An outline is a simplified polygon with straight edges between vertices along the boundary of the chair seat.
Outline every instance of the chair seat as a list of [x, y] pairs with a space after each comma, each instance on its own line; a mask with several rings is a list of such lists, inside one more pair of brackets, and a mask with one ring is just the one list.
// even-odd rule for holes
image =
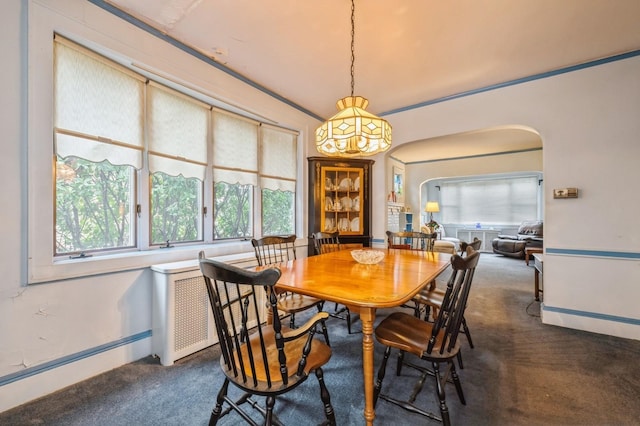
[[457, 253], [460, 249], [461, 240], [457, 238], [453, 237], [441, 237], [441, 240], [446, 242], [450, 242], [454, 244], [455, 250]]
[[323, 300], [297, 293], [287, 292], [282, 294], [278, 295], [278, 309], [288, 313], [295, 313], [304, 311], [312, 307], [323, 304]]
[[457, 247], [456, 243], [452, 241], [436, 240], [434, 243], [433, 251], [435, 252], [439, 252], [455, 254], [456, 252], [456, 247]]
[[[297, 259], [296, 258], [296, 246], [295, 248], [296, 235], [293, 234], [288, 236], [267, 236], [260, 239], [252, 239], [251, 242], [254, 249], [255, 255], [259, 266], [272, 265]], [[290, 292], [276, 290], [275, 288], [274, 292], [278, 299], [277, 304], [278, 311], [283, 312], [290, 317], [289, 324], [291, 328], [295, 328], [295, 321], [296, 313], [315, 307], [320, 311], [322, 310], [324, 301], [319, 299]], [[320, 322], [321, 324], [325, 340], [329, 345], [329, 335], [324, 320]]]
[[[265, 268], [258, 271], [252, 271], [207, 258], [203, 250], [199, 254], [199, 262], [215, 324], [220, 354], [219, 360], [224, 379], [215, 399], [215, 404], [209, 419], [209, 425], [215, 426], [222, 417], [236, 413], [248, 423], [256, 425], [248, 411], [252, 409], [264, 417], [264, 425], [281, 424], [274, 412], [277, 397], [296, 388], [314, 372], [318, 382], [320, 398], [326, 419], [323, 424], [336, 426], [335, 415], [325, 382], [322, 367], [332, 358], [325, 323], [329, 316], [327, 312], [318, 312], [298, 328], [282, 326], [278, 310], [278, 291], [275, 287], [282, 273], [279, 268]], [[318, 326], [322, 327], [326, 344], [315, 337]], [[229, 395], [229, 384], [243, 391], [240, 395]], [[262, 405], [255, 396], [266, 396]], [[271, 254], [279, 254], [277, 250], [266, 249]], [[233, 419], [233, 424], [239, 423], [241, 419]], [[297, 400], [293, 398], [292, 406], [296, 405]], [[265, 247], [258, 243], [255, 247]]]
[[414, 300], [419, 303], [426, 304], [437, 307], [440, 307], [444, 299], [445, 291], [439, 288], [432, 288], [428, 287], [423, 288], [419, 293], [414, 296]]
[[[466, 404], [460, 380], [453, 361], [460, 353], [460, 346], [458, 342], [458, 335], [464, 320], [464, 314], [472, 280], [478, 260], [479, 254], [471, 244], [465, 250], [467, 258], [454, 253], [451, 258], [452, 273], [447, 283], [447, 289], [438, 315], [433, 322], [424, 321], [417, 317], [403, 312], [395, 312], [386, 317], [375, 329], [376, 340], [386, 347], [374, 387], [374, 406], [380, 398], [413, 413], [444, 422], [444, 426], [451, 426], [449, 411], [446, 402], [445, 385], [450, 378], [454, 385], [460, 402]], [[410, 395], [406, 400], [381, 393], [386, 368], [392, 349], [399, 349], [395, 376], [400, 377], [403, 364], [417, 369], [421, 374]], [[428, 375], [435, 378], [435, 389], [439, 403], [440, 417], [415, 405], [417, 396], [421, 391]], [[405, 353], [409, 353], [431, 364], [430, 366], [416, 364], [404, 360]], [[441, 372], [441, 364], [445, 364], [445, 369]]]
[[376, 327], [375, 331], [376, 339], [382, 344], [386, 346], [395, 348], [415, 355], [419, 357], [425, 357], [425, 354], [429, 359], [444, 360], [455, 357], [459, 350], [459, 345], [457, 342], [450, 351], [445, 350], [441, 355], [440, 350], [443, 341], [444, 331], [443, 329], [438, 336], [437, 342], [430, 354], [426, 355], [428, 341], [425, 337], [431, 335], [433, 324], [422, 320], [412, 315], [402, 312], [394, 312], [388, 316]]
[[[275, 379], [280, 377], [280, 368], [275, 340], [275, 333], [272, 327], [266, 327], [262, 329], [268, 362], [264, 363], [260, 339], [257, 333], [251, 335], [249, 341], [252, 349], [253, 361], [255, 365], [255, 378], [262, 383], [267, 381], [266, 371], [263, 367], [266, 363], [269, 367], [269, 373], [274, 384], [272, 388], [277, 388], [281, 382]], [[323, 342], [313, 338], [313, 349], [308, 356], [304, 370], [306, 374], [327, 363], [332, 355], [331, 348]], [[287, 360], [288, 377], [295, 379], [298, 365], [306, 340], [301, 338], [285, 343], [285, 352]], [[246, 344], [241, 348], [242, 360], [236, 358], [235, 363], [237, 369], [244, 368], [247, 377], [252, 377], [251, 364]], [[282, 325], [281, 331], [284, 335], [293, 330]], [[237, 383], [237, 379], [230, 370], [228, 376]], [[226, 372], [224, 360], [221, 359], [221, 368]], [[288, 386], [292, 385], [291, 380]]]

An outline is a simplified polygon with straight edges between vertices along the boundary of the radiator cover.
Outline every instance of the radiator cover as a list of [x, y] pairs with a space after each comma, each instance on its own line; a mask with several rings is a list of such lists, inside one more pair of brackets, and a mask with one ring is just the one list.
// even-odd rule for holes
[[[209, 304], [205, 283], [197, 260], [154, 265], [151, 267], [153, 275], [152, 338], [152, 350], [154, 355], [159, 357], [162, 365], [169, 366], [179, 359], [217, 343], [217, 337], [213, 318]], [[256, 265], [254, 257], [248, 258], [235, 258], [228, 262], [243, 267], [251, 267]], [[264, 306], [264, 302], [259, 305]]]

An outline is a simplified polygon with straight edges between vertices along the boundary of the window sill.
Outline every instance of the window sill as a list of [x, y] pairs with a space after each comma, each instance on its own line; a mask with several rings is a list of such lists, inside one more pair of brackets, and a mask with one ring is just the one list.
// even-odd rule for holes
[[101, 274], [122, 272], [147, 268], [151, 265], [197, 259], [200, 251], [204, 250], [207, 257], [223, 256], [249, 252], [253, 251], [250, 241], [235, 241], [210, 244], [206, 244], [183, 246], [177, 246], [166, 249], [155, 248], [145, 251], [124, 252], [81, 258], [71, 259], [67, 257], [53, 260], [48, 264], [37, 265], [34, 261], [30, 259], [28, 284], [38, 284], [85, 277]]

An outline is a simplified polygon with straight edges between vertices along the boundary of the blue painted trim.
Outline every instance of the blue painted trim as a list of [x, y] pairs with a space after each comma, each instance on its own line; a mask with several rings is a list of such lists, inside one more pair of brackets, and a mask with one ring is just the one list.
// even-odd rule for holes
[[626, 59], [640, 55], [640, 50], [633, 51], [617, 55], [555, 70], [513, 80], [463, 92], [399, 108], [378, 114], [380, 117], [394, 114], [435, 104], [477, 94], [502, 88], [516, 85], [563, 74]]
[[569, 255], [575, 256], [598, 257], [625, 259], [637, 260], [640, 259], [640, 253], [628, 252], [607, 251], [593, 250], [564, 249], [559, 248], [546, 248], [544, 253], [548, 254]]
[[[437, 159], [420, 161], [402, 163], [408, 165], [424, 164], [429, 163], [433, 163], [445, 161], [460, 160], [486, 157], [499, 156], [511, 154], [515, 154], [529, 152], [538, 151], [542, 151], [543, 147], [532, 148], [526, 149], [501, 152], [487, 153], [474, 155], [446, 158]], [[403, 162], [396, 158], [391, 155], [390, 157], [398, 161]]]
[[[107, 11], [141, 29], [167, 42], [172, 45], [243, 82], [284, 103], [322, 122], [326, 120], [316, 114], [270, 90], [239, 73], [223, 65], [141, 21], [102, 0], [87, 0], [91, 3]], [[394, 114], [476, 94], [558, 75], [600, 65], [633, 57], [640, 55], [640, 50], [633, 51], [556, 70], [513, 80], [431, 100], [395, 109], [378, 114], [380, 117]]]
[[263, 86], [256, 82], [207, 56], [196, 50], [164, 33], [108, 3], [103, 0], [87, 0], [91, 3], [101, 8], [126, 21], [144, 31], [168, 43], [194, 57], [224, 72], [256, 89], [320, 121], [325, 121], [322, 117]]
[[596, 319], [627, 324], [633, 325], [640, 326], [640, 319], [622, 317], [618, 316], [596, 313], [577, 310], [548, 306], [545, 305], [543, 309], [546, 312], [552, 312], [577, 316]]
[[152, 336], [152, 331], [148, 330], [143, 332], [95, 347], [51, 361], [32, 367], [25, 368], [24, 370], [1, 377], [0, 378], [0, 387], [56, 368], [74, 362], [105, 352], [118, 347], [130, 344], [148, 338]]

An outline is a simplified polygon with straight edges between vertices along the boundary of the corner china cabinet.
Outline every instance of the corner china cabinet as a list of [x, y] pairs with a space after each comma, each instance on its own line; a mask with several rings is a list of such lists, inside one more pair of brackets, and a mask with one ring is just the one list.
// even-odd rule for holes
[[333, 232], [338, 231], [341, 244], [360, 244], [365, 247], [370, 247], [372, 242], [371, 227], [371, 170], [374, 160], [321, 157], [308, 157], [309, 175], [308, 207], [309, 213], [308, 231], [309, 243], [308, 255], [315, 255], [311, 235], [316, 232]]

